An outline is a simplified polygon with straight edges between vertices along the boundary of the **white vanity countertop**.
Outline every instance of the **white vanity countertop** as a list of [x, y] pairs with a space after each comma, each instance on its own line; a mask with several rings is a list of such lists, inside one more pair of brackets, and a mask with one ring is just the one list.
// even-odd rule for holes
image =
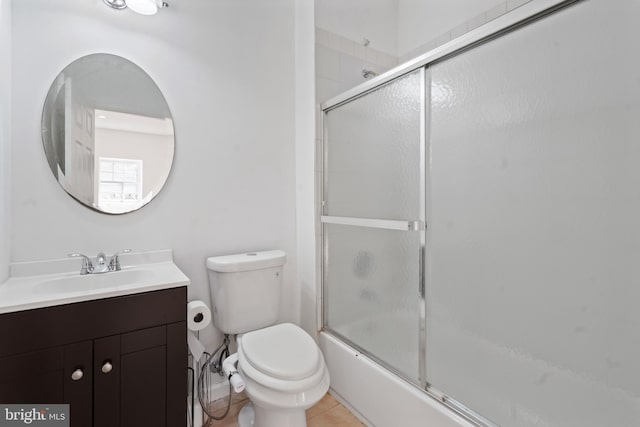
[[80, 275], [81, 259], [66, 259], [11, 264], [11, 278], [0, 285], [0, 313], [7, 313], [92, 300], [166, 289], [189, 285], [190, 281], [174, 263], [171, 250], [149, 252], [120, 255], [122, 270], [98, 274]]

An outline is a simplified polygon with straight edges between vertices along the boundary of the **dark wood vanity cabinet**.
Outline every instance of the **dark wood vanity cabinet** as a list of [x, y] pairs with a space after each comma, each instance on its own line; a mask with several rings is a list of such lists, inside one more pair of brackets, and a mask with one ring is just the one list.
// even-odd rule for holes
[[91, 371], [85, 371], [81, 380], [72, 380], [73, 372], [91, 364], [92, 357], [92, 341], [84, 341], [68, 345], [35, 351], [23, 354], [0, 358], [0, 403], [32, 404], [49, 403], [68, 403], [73, 406], [74, 427], [78, 419], [78, 425], [91, 425], [92, 413], [92, 402], [91, 398], [92, 386]]
[[186, 287], [171, 289], [4, 314], [0, 314], [0, 403], [70, 403], [72, 427], [117, 427], [162, 426], [171, 427], [184, 425], [186, 417], [187, 372], [186, 321]]

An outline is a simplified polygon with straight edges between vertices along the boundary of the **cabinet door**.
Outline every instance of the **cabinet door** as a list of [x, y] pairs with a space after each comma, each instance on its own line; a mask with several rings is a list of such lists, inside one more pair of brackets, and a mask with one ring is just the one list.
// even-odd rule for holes
[[120, 425], [120, 377], [121, 373], [120, 354], [120, 335], [113, 336], [94, 340], [94, 359], [93, 363], [94, 379], [94, 427], [116, 427]]
[[47, 349], [0, 359], [0, 402], [9, 404], [44, 403], [63, 403], [64, 389], [64, 346], [51, 349]]
[[[91, 367], [92, 363], [92, 341], [85, 341], [79, 343], [71, 344], [64, 347], [64, 396], [63, 403], [70, 404], [71, 419], [70, 423], [72, 427], [85, 427], [91, 425], [93, 412], [93, 390], [92, 371]], [[82, 375], [78, 380], [78, 374]]]
[[152, 328], [95, 340], [94, 363], [95, 386], [94, 393], [94, 427], [136, 427], [147, 425], [156, 427], [180, 425], [183, 421], [186, 408], [186, 326], [184, 322]]
[[92, 413], [92, 374], [91, 370], [92, 346], [91, 340], [68, 345], [21, 354], [0, 359], [0, 402], [5, 403], [25, 404], [34, 403], [69, 404], [71, 412], [71, 426], [76, 427], [85, 427], [91, 425]]
[[121, 335], [121, 353], [120, 357], [121, 369], [121, 427], [138, 427], [142, 425], [157, 426], [166, 426], [165, 414], [166, 408], [166, 326], [161, 326]]

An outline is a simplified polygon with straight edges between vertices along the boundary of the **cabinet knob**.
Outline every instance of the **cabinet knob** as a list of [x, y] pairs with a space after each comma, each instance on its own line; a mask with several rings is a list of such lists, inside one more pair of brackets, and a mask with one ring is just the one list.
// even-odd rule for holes
[[77, 381], [83, 378], [83, 370], [81, 369], [76, 369], [71, 375], [72, 380]]
[[102, 366], [101, 371], [106, 374], [110, 373], [112, 371], [113, 367], [111, 363], [107, 361]]

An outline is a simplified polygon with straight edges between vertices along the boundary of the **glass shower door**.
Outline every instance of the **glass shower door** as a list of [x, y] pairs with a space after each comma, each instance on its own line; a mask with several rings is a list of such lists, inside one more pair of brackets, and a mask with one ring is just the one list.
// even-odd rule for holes
[[636, 55], [640, 35], [640, 1], [620, 0], [613, 9], [608, 2], [584, 1], [431, 67], [429, 263], [427, 336], [429, 384], [500, 425], [511, 427], [619, 427], [640, 425], [640, 309], [640, 186], [640, 56]]
[[422, 256], [424, 245], [424, 188], [425, 176], [424, 128], [425, 70], [418, 70], [325, 112], [323, 223], [323, 271], [324, 327], [414, 383], [423, 383], [425, 377], [420, 359], [420, 349], [424, 349], [424, 305], [422, 279]]

